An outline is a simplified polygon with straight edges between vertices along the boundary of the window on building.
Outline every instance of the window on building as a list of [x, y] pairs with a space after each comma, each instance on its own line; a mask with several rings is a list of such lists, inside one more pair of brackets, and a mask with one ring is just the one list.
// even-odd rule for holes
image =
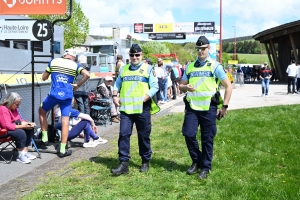
[[105, 54], [114, 55], [114, 49], [113, 45], [97, 45], [99, 46], [95, 46], [91, 47], [91, 52], [95, 53], [99, 53], [100, 52]]
[[97, 57], [95, 56], [87, 56], [87, 64], [95, 66], [97, 65]]
[[61, 54], [60, 47], [60, 42], [56, 41], [54, 41], [54, 54]]
[[34, 51], [43, 52], [43, 41], [35, 41], [33, 42], [34, 44]]
[[13, 48], [18, 49], [27, 50], [28, 48], [28, 42], [26, 41], [13, 41]]
[[8, 47], [9, 49], [10, 45], [10, 41], [8, 41], [0, 40], [0, 47]]

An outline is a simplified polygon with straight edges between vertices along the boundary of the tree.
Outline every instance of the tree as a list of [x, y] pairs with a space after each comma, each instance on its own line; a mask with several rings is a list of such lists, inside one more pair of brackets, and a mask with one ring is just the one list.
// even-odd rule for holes
[[[71, 19], [65, 22], [59, 22], [54, 25], [62, 26], [64, 29], [64, 48], [66, 49], [72, 47], [77, 44], [82, 44], [84, 43], [89, 32], [89, 20], [84, 14], [82, 11], [81, 5], [74, 0], [72, 0], [72, 14]], [[28, 17], [35, 19], [43, 19], [51, 21], [49, 22], [54, 22], [54, 20], [59, 19], [63, 19], [67, 18], [67, 16], [55, 15], [31, 15]], [[70, 6], [70, 4], [68, 0], [67, 2], [67, 9], [69, 12]]]
[[150, 54], [169, 54], [170, 52], [168, 48], [167, 48], [165, 44], [155, 41], [151, 41], [149, 42], [143, 43], [141, 47], [143, 52], [144, 58], [150, 58], [151, 62], [156, 62], [156, 60], [155, 58], [150, 56]]
[[224, 64], [229, 62], [227, 61], [231, 59], [229, 55], [227, 54], [229, 53], [223, 52], [222, 53], [222, 63], [224, 63]]
[[169, 49], [170, 53], [174, 53], [177, 55], [179, 63], [184, 63], [188, 62], [192, 60], [194, 60], [195, 56], [196, 58], [197, 56], [195, 49], [195, 45], [192, 43], [187, 43], [183, 45], [181, 44], [176, 43], [176, 44], [168, 42], [164, 42], [164, 43], [168, 49]]

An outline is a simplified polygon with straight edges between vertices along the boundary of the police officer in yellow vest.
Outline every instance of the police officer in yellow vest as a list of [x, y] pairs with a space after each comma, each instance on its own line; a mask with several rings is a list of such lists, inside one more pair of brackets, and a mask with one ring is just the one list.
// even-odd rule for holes
[[[111, 169], [111, 173], [115, 175], [127, 174], [129, 173], [128, 164], [130, 157], [130, 137], [132, 133], [133, 124], [135, 123], [138, 134], [139, 153], [142, 159], [142, 165], [139, 172], [147, 172], [149, 169], [149, 162], [151, 158], [152, 152], [150, 144], [151, 122], [151, 114], [158, 113], [159, 108], [151, 98], [155, 95], [158, 90], [158, 79], [155, 77], [153, 67], [142, 61], [142, 56], [143, 56], [141, 47], [137, 44], [133, 44], [130, 49], [129, 54], [131, 63], [127, 64], [120, 69], [119, 75], [115, 82], [113, 94], [113, 100], [116, 105], [120, 107], [120, 130], [118, 143], [119, 149], [118, 151], [120, 164], [116, 169]], [[118, 98], [118, 91], [120, 95]]]
[[[220, 119], [226, 115], [227, 110], [232, 91], [232, 86], [221, 64], [218, 62], [210, 58], [209, 53], [210, 47], [209, 42], [205, 36], [200, 36], [196, 43], [196, 47], [195, 48], [198, 54], [198, 59], [194, 62], [190, 63], [186, 68], [179, 87], [181, 91], [186, 92], [185, 102], [186, 108], [182, 132], [185, 137], [185, 139], [190, 156], [192, 160], [192, 164], [187, 171], [189, 175], [197, 173], [199, 168], [201, 170], [198, 176], [201, 179], [206, 179], [212, 167], [211, 166], [213, 154], [213, 140], [217, 132], [216, 125], [216, 118]], [[218, 89], [218, 85], [220, 81], [225, 88], [224, 101], [221, 101], [217, 94], [219, 94]], [[199, 124], [200, 125], [201, 135], [201, 151], [200, 151], [198, 142], [196, 138], [197, 133]]]

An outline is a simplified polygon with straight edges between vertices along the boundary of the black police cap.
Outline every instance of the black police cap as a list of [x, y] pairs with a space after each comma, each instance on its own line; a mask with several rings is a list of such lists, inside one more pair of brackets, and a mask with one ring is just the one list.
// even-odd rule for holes
[[141, 47], [137, 44], [133, 43], [135, 44], [132, 44], [132, 45], [129, 52], [131, 53], [135, 53], [142, 52], [142, 51]]
[[204, 36], [200, 36], [197, 41], [196, 44], [196, 46], [200, 46], [204, 45], [209, 44], [209, 43], [208, 39]]

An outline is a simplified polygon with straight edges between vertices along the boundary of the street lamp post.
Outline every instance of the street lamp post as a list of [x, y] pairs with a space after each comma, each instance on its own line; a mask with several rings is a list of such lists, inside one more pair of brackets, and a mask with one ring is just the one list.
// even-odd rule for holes
[[232, 26], [234, 27], [234, 60], [236, 60], [236, 26]]

